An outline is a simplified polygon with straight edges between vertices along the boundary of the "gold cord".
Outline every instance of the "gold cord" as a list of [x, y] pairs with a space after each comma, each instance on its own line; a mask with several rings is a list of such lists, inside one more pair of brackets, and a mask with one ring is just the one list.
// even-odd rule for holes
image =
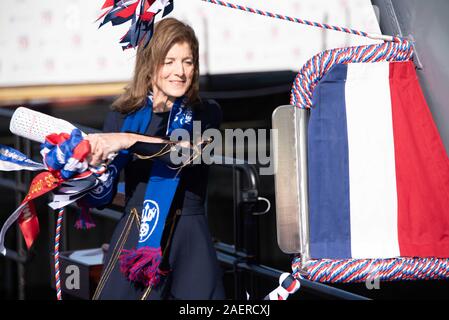
[[159, 152], [155, 154], [150, 156], [146, 156], [140, 155], [136, 153], [135, 152], [136, 157], [142, 160], [147, 160], [162, 156], [168, 153], [170, 153], [171, 149], [171, 147], [170, 143], [167, 143]]
[[[130, 230], [135, 218], [138, 217], [137, 211], [134, 207], [129, 215], [124, 228], [121, 233], [115, 247], [114, 246], [113, 252], [105, 271], [101, 277], [98, 285], [93, 296], [92, 300], [98, 300], [98, 298], [104, 288], [104, 286], [110, 275], [117, 261], [121, 251], [129, 235]], [[125, 232], [127, 234], [124, 236]]]

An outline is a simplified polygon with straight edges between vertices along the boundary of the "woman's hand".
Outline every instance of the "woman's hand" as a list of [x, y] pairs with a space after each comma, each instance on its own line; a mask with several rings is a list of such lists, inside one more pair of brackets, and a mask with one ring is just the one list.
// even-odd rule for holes
[[135, 143], [135, 140], [131, 138], [129, 134], [123, 133], [100, 133], [98, 134], [91, 134], [87, 135], [85, 139], [89, 141], [91, 148], [91, 153], [88, 159], [90, 165], [96, 166], [103, 162], [107, 160], [109, 155], [117, 152], [121, 150], [127, 149]]

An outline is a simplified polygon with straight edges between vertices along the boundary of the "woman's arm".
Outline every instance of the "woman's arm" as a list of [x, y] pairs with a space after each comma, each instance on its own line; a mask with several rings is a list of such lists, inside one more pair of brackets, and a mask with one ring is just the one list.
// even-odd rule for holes
[[134, 133], [120, 132], [114, 132], [112, 133], [96, 133], [87, 135], [86, 140], [88, 140], [92, 151], [90, 156], [89, 163], [95, 166], [107, 160], [109, 155], [120, 151], [128, 149], [138, 142], [149, 143], [165, 144], [169, 141], [160, 138], [142, 135]]
[[[121, 150], [128, 150], [132, 153], [143, 156], [152, 156], [158, 154], [162, 154], [157, 158], [169, 164], [173, 164], [171, 160], [170, 154], [167, 150], [167, 145], [174, 143], [161, 138], [132, 133], [127, 133], [116, 132], [112, 133], [90, 134], [85, 138], [90, 142], [91, 148], [91, 157], [89, 161], [91, 165], [97, 165], [107, 160], [109, 155], [117, 152]], [[196, 117], [196, 121], [200, 121], [201, 125], [201, 133], [208, 129], [213, 128], [218, 129], [221, 123], [222, 115], [220, 106], [214, 101], [209, 100], [204, 102]], [[191, 142], [187, 141], [181, 141], [175, 143], [186, 150], [193, 148], [192, 143], [198, 147], [204, 142], [200, 141]], [[107, 118], [106, 122], [109, 122]]]
[[[77, 202], [82, 206], [90, 208], [102, 208], [110, 203], [114, 197], [117, 191], [117, 186], [120, 175], [120, 172], [126, 164], [126, 157], [119, 156], [114, 159], [114, 161], [108, 165], [108, 172], [102, 175], [100, 181], [99, 186], [93, 190], [92, 190]], [[112, 134], [120, 131], [122, 119], [121, 115], [117, 112], [111, 111], [106, 116], [103, 126], [103, 132]]]
[[[90, 164], [96, 166], [107, 159], [109, 154], [117, 153], [121, 150], [127, 149], [136, 144], [142, 143], [146, 145], [157, 146], [161, 143], [165, 144], [166, 140], [160, 138], [147, 136], [131, 133], [124, 133], [118, 132], [121, 126], [120, 115], [115, 112], [110, 112], [106, 117], [103, 129], [105, 133], [91, 134], [86, 137], [91, 146]], [[117, 189], [117, 185], [120, 175], [121, 170], [125, 167], [128, 162], [128, 156], [125, 154], [118, 154], [108, 166], [108, 172], [102, 176], [98, 187], [84, 196], [79, 202], [82, 206], [89, 207], [94, 207], [101, 208], [109, 204], [115, 196]]]

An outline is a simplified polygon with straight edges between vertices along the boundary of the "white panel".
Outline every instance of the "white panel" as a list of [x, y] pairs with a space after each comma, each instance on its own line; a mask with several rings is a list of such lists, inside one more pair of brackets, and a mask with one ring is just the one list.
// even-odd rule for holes
[[[114, 27], [109, 24], [99, 29], [96, 19], [105, 0], [74, 0], [70, 1], [52, 0], [10, 0], [0, 9], [0, 86], [12, 86], [101, 82], [128, 81], [133, 71], [135, 50], [123, 51], [118, 43], [129, 27], [129, 23]], [[373, 43], [374, 41], [333, 31], [329, 31], [256, 15], [222, 7], [199, 0], [177, 0], [171, 16], [181, 18], [193, 26], [199, 38], [200, 50], [201, 72], [210, 74], [280, 70], [299, 70], [306, 61], [323, 49], [353, 45]], [[231, 1], [235, 3], [273, 12], [309, 20], [354, 28], [377, 33], [379, 29], [369, 0], [353, 0], [339, 1], [319, 0]]]
[[346, 102], [348, 133], [350, 190], [351, 240], [352, 258], [385, 258], [399, 256], [397, 217], [397, 198], [392, 113], [389, 80], [389, 63], [364, 64], [349, 64], [346, 86]]

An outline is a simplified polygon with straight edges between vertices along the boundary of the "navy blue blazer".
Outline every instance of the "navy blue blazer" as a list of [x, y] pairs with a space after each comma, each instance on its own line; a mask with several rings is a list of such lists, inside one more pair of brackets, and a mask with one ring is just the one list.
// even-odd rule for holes
[[[148, 300], [170, 299], [204, 300], [225, 298], [222, 280], [222, 272], [217, 260], [208, 226], [204, 208], [208, 176], [208, 168], [205, 164], [187, 166], [180, 171], [180, 181], [166, 223], [161, 243], [162, 250], [166, 248], [161, 268], [169, 271], [168, 276], [163, 279], [160, 286], [149, 291]], [[125, 210], [114, 231], [106, 258], [99, 290], [98, 299], [141, 299], [147, 289], [139, 287], [128, 281], [119, 270], [119, 263], [115, 257], [120, 250], [119, 246], [123, 243], [123, 249], [132, 249], [137, 245], [139, 234], [139, 227], [138, 222], [131, 214], [132, 209], [136, 209], [140, 216], [147, 183], [151, 169], [152, 161], [135, 158], [124, 168], [125, 190]], [[210, 128], [218, 129], [222, 118], [220, 106], [215, 101], [203, 101], [193, 106], [194, 112], [194, 121], [201, 121], [201, 132]], [[157, 136], [165, 136], [169, 113], [154, 113], [146, 135]], [[111, 110], [106, 117], [103, 132], [119, 132], [126, 115]], [[145, 143], [137, 143], [130, 148], [130, 152], [142, 155], [151, 155], [159, 152], [162, 146]], [[162, 160], [170, 162], [168, 154]]]

